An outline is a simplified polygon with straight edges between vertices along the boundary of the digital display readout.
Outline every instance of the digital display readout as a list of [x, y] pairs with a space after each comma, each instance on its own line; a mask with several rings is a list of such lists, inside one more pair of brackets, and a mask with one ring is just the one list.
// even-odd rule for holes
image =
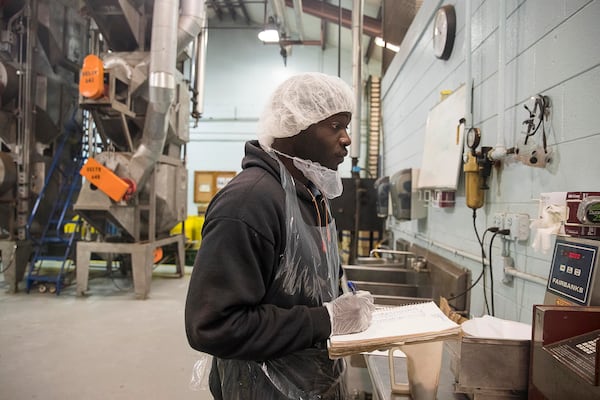
[[567, 258], [575, 260], [579, 260], [583, 257], [581, 253], [576, 252], [572, 251], [564, 251], [563, 254], [563, 256], [567, 257]]

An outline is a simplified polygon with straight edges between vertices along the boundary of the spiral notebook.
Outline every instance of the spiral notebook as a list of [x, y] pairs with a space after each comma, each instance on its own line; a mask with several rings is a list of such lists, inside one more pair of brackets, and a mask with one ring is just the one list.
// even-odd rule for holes
[[358, 333], [342, 335], [334, 335], [329, 339], [328, 348], [330, 357], [334, 358], [393, 347], [399, 344], [426, 341], [442, 340], [461, 336], [461, 326], [448, 318], [433, 301], [421, 303], [411, 304], [403, 306], [378, 308], [374, 311], [372, 321], [368, 329]]

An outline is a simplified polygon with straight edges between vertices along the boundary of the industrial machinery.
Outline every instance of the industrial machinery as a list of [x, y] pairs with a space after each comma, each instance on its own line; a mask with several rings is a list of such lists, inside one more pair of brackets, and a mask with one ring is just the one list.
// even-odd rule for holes
[[547, 400], [572, 398], [573, 399], [595, 399], [600, 398], [600, 354], [597, 349], [600, 338], [600, 307], [594, 306], [534, 305], [532, 344], [529, 381], [529, 399], [542, 399]]
[[[90, 113], [103, 144], [103, 151], [89, 159], [81, 171], [86, 178], [73, 208], [101, 234], [102, 241], [80, 241], [77, 245], [77, 293], [82, 296], [87, 289], [90, 256], [94, 253], [130, 255], [136, 298], [146, 298], [149, 291], [155, 250], [174, 244], [176, 248], [176, 273], [182, 277], [184, 262], [184, 234], [170, 235], [170, 230], [186, 218], [187, 186], [187, 172], [185, 168], [185, 146], [189, 139], [190, 91], [184, 70], [194, 70], [199, 79], [201, 74], [190, 65], [194, 53], [196, 64], [200, 63], [204, 41], [199, 39], [205, 14], [204, 2], [182, 0], [180, 13], [178, 1], [164, 0], [129, 2], [87, 0], [86, 5], [98, 28], [97, 43], [99, 52], [86, 57], [81, 74], [80, 88], [80, 106]], [[195, 53], [189, 49], [195, 41]]]
[[75, 0], [40, 1], [4, 0], [0, 2], [0, 249], [2, 260], [2, 270], [10, 292], [15, 292], [29, 265], [28, 288], [37, 280], [54, 285], [62, 280], [61, 274], [51, 277], [38, 276], [36, 272], [46, 253], [62, 261], [61, 271], [65, 269], [65, 261], [72, 257], [74, 229], [66, 235], [62, 227], [73, 218], [71, 202], [80, 184], [78, 171], [85, 156], [86, 144], [81, 133], [82, 116], [77, 107], [77, 84], [80, 66], [87, 49], [88, 20], [79, 13], [80, 7]]
[[556, 240], [547, 286], [544, 304], [534, 306], [529, 382], [529, 399], [555, 399], [572, 398], [585, 399], [600, 398], [600, 357], [597, 349], [600, 336], [600, 277], [597, 272], [600, 267], [600, 241], [587, 238], [567, 236], [559, 236]]
[[[16, 291], [27, 270], [27, 291], [33, 285], [51, 283], [58, 293], [65, 280], [65, 263], [76, 264], [78, 294], [83, 295], [88, 288], [90, 258], [119, 259], [131, 267], [136, 297], [147, 298], [155, 257], [164, 247], [176, 251], [176, 273], [182, 277], [184, 261], [184, 234], [170, 235], [171, 229], [186, 218], [187, 191], [186, 150], [190, 117], [200, 117], [206, 35], [201, 32], [205, 21], [205, 4], [192, 0], [0, 0], [0, 137], [2, 141], [0, 156], [0, 216], [2, 269], [11, 291]], [[40, 260], [49, 252], [62, 263], [58, 274], [51, 277], [41, 273]], [[85, 235], [78, 227], [86, 223]]]

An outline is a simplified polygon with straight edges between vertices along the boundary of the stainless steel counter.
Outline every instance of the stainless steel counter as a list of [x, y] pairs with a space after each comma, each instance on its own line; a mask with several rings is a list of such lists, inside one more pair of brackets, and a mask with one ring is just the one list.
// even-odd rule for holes
[[[391, 388], [389, 364], [387, 356], [377, 355], [364, 355], [365, 359], [373, 387], [373, 398], [376, 400], [400, 400], [411, 399], [411, 395], [395, 394], [391, 393]], [[437, 400], [469, 400], [466, 395], [458, 393], [454, 393], [454, 377], [450, 367], [450, 356], [444, 347], [437, 396]], [[394, 357], [395, 382], [408, 382], [406, 357]]]

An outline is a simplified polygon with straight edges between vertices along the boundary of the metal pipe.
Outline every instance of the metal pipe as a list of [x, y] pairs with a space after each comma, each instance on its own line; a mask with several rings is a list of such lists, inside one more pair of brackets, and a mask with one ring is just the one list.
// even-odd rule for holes
[[472, 0], [466, 0], [465, 35], [465, 65], [466, 75], [465, 80], [466, 80], [465, 113], [466, 121], [465, 128], [470, 128], [474, 126], [473, 115], [472, 93], [473, 93], [472, 63], [472, 40], [471, 36], [472, 30], [471, 26], [472, 20]]
[[296, 22], [296, 26], [300, 41], [304, 40], [304, 36], [305, 36], [303, 20], [302, 15], [302, 0], [294, 0], [293, 5], [294, 3], [294, 9]]
[[505, 129], [504, 125], [505, 121], [505, 76], [506, 64], [505, 60], [506, 44], [506, 1], [498, 1], [499, 8], [498, 31], [498, 56], [497, 102], [497, 143], [488, 156], [495, 160], [505, 158], [507, 151], [505, 142]]
[[[432, 240], [427, 238], [422, 235], [417, 233], [413, 236], [416, 238], [427, 243], [428, 245], [437, 247], [451, 253], [455, 256], [459, 256], [476, 261], [480, 263], [482, 262], [482, 257], [474, 255], [470, 253], [459, 250], [438, 242]], [[484, 259], [484, 264], [489, 265], [488, 259]]]
[[286, 5], [283, 0], [271, 0], [272, 5], [272, 9], [273, 9], [277, 17], [280, 28], [284, 35], [287, 35], [289, 30], [289, 24], [287, 18], [286, 9]]
[[206, 59], [206, 55], [208, 39], [207, 19], [205, 14], [203, 14], [202, 30], [200, 34], [197, 38], [196, 49], [195, 47], [194, 66], [195, 70], [194, 77], [195, 86], [194, 101], [193, 100], [194, 108], [192, 111], [192, 117], [197, 119], [202, 116], [204, 108], [204, 93], [205, 81]]
[[504, 267], [504, 274], [516, 277], [545, 286], [547, 285], [548, 281], [547, 279], [539, 276], [523, 272], [518, 270], [513, 267]]
[[352, 35], [353, 39], [352, 44], [353, 87], [355, 96], [355, 109], [352, 118], [351, 132], [352, 136], [352, 141], [350, 154], [353, 159], [357, 159], [360, 155], [360, 138], [361, 116], [362, 84], [362, 20], [364, 0], [353, 0], [352, 23]]
[[179, 17], [177, 40], [177, 54], [180, 54], [200, 33], [205, 24], [206, 14], [205, 2], [196, 0], [181, 0], [181, 13]]
[[350, 259], [352, 263], [358, 256], [358, 235], [360, 227], [360, 209], [361, 205], [360, 186], [360, 180], [358, 162], [358, 158], [360, 154], [360, 135], [361, 113], [362, 85], [362, 28], [363, 0], [353, 0], [352, 23], [352, 68], [353, 86], [355, 98], [355, 102], [351, 125], [351, 133], [352, 137], [351, 142], [350, 155], [352, 159], [352, 175], [354, 179], [355, 191], [354, 234], [351, 241], [352, 245]]
[[371, 257], [375, 254], [379, 253], [380, 254], [384, 254], [403, 255], [407, 255], [416, 257], [417, 256], [415, 253], [408, 251], [393, 250], [387, 249], [373, 249], [369, 252], [369, 256]]
[[337, 58], [338, 56], [337, 63], [337, 76], [341, 78], [341, 45], [342, 47], [341, 39], [342, 17], [342, 13], [341, 0], [338, 0], [338, 47]]
[[[426, 242], [430, 245], [440, 248], [449, 252], [456, 256], [461, 256], [481, 263], [481, 257], [473, 255], [469, 253], [455, 249], [451, 247], [432, 240], [427, 239], [416, 233], [415, 237], [421, 240]], [[505, 266], [504, 269], [504, 273], [508, 275], [539, 284], [545, 286], [547, 285], [547, 280], [546, 278], [531, 274], [520, 271], [513, 267]], [[487, 259], [484, 259], [484, 264], [489, 266], [489, 263]]]

